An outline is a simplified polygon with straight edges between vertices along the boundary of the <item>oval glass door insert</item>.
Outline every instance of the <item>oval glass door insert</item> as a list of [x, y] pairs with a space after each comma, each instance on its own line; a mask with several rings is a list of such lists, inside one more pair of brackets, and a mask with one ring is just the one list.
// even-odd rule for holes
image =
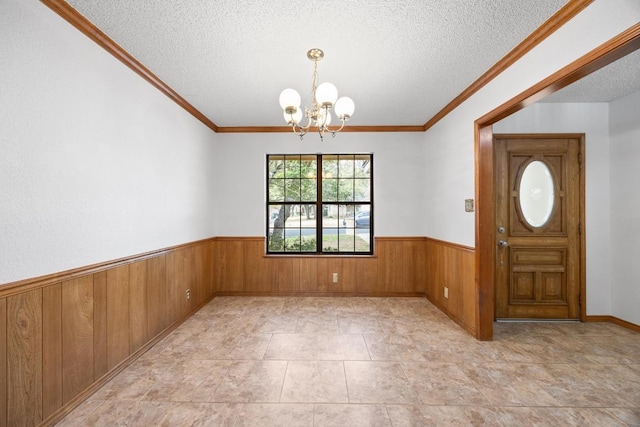
[[553, 211], [554, 203], [554, 185], [553, 178], [549, 169], [545, 163], [541, 161], [532, 161], [525, 169], [522, 175], [519, 192], [519, 198], [521, 211], [528, 224], [534, 227], [540, 227], [547, 223]]

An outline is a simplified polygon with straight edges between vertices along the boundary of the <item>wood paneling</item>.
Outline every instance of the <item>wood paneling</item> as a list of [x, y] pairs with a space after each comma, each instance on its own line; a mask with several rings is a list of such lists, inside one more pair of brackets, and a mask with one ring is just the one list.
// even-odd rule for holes
[[63, 375], [62, 368], [63, 364], [62, 357], [63, 352], [62, 343], [62, 284], [56, 284], [43, 289], [43, 417], [45, 418], [53, 413], [63, 405]]
[[149, 338], [148, 333], [148, 310], [147, 273], [147, 260], [142, 260], [129, 265], [129, 276], [130, 296], [129, 300], [130, 322], [130, 351], [134, 352], [145, 344]]
[[264, 257], [265, 248], [263, 240], [247, 240], [242, 243], [244, 260], [250, 262], [243, 262], [244, 269], [243, 274], [244, 278], [243, 289], [250, 289], [254, 292], [272, 292], [273, 281], [272, 268], [275, 263]]
[[214, 272], [214, 249], [213, 242], [206, 242], [195, 247], [195, 252], [194, 257], [196, 273], [195, 280], [195, 284], [197, 292], [193, 304], [198, 305], [205, 301], [207, 297], [214, 294], [215, 287], [213, 278]]
[[[376, 238], [375, 256], [315, 256], [311, 255], [289, 256], [265, 256], [264, 238], [232, 237], [216, 240], [216, 291], [221, 294], [249, 294], [253, 295], [266, 294], [324, 294], [417, 295], [424, 294], [427, 280], [425, 267], [426, 253], [425, 238], [411, 237]], [[337, 283], [333, 282], [333, 273], [339, 274]]]
[[228, 239], [224, 239], [216, 242], [216, 291], [239, 292], [244, 290], [244, 275], [243, 252], [244, 240]]
[[[12, 284], [0, 299], [0, 426], [34, 426], [40, 424], [51, 425], [71, 410], [92, 388], [103, 384], [138, 355], [135, 351], [144, 349], [168, 332], [202, 304], [211, 299], [214, 291], [214, 240], [210, 239], [107, 263], [88, 266], [85, 271], [78, 269]], [[184, 298], [185, 287], [191, 287], [194, 295], [188, 305], [178, 300], [177, 322], [167, 320], [167, 297], [174, 295]], [[172, 272], [177, 291], [167, 293], [167, 260], [170, 255], [177, 263]]]
[[[470, 333], [474, 335], [477, 327], [476, 320], [476, 307], [475, 254], [473, 249], [465, 246], [440, 241], [433, 239], [427, 239], [426, 248], [426, 279], [427, 298]], [[448, 289], [448, 299], [444, 295], [445, 285]]]
[[377, 243], [379, 245], [378, 254], [378, 292], [402, 292], [403, 274], [403, 269], [402, 262], [403, 258], [402, 249], [402, 241], [392, 240], [387, 241], [381, 241]]
[[300, 282], [300, 292], [318, 292], [318, 275], [317, 271], [318, 263], [318, 259], [310, 257], [308, 258], [300, 258], [299, 260], [300, 268], [299, 272]]
[[107, 365], [110, 370], [126, 359], [130, 353], [130, 334], [129, 301], [130, 296], [129, 287], [129, 265], [125, 265], [107, 271]]
[[7, 383], [8, 388], [7, 405], [7, 424], [11, 426], [38, 425], [42, 420], [42, 290], [38, 289], [7, 297]]
[[108, 372], [107, 347], [108, 340], [107, 339], [107, 272], [103, 271], [93, 275], [94, 299], [94, 320], [93, 327], [94, 331], [93, 342], [94, 353], [93, 357], [94, 363], [94, 381], [96, 381]]
[[356, 280], [357, 286], [357, 292], [362, 293], [371, 293], [377, 291], [378, 271], [377, 267], [378, 263], [378, 258], [364, 258], [357, 260], [357, 276]]
[[296, 293], [300, 291], [300, 264], [297, 259], [285, 258], [279, 258], [274, 260], [274, 267], [271, 271], [272, 275], [272, 288], [274, 293]]
[[7, 395], [8, 391], [7, 386], [8, 381], [7, 378], [7, 326], [6, 322], [7, 318], [7, 308], [6, 299], [2, 298], [0, 301], [0, 426], [7, 426]]
[[148, 316], [147, 314], [148, 326], [147, 330], [150, 337], [156, 336], [159, 333], [167, 326], [168, 322], [166, 314], [166, 299], [167, 295], [166, 284], [167, 280], [166, 273], [166, 255], [160, 255], [147, 260], [147, 277], [148, 283], [147, 290]]
[[62, 332], [63, 354], [63, 403], [68, 402], [93, 383], [94, 375], [93, 368], [94, 364], [93, 357], [94, 352], [93, 343], [94, 300], [93, 283], [93, 275], [62, 283]]

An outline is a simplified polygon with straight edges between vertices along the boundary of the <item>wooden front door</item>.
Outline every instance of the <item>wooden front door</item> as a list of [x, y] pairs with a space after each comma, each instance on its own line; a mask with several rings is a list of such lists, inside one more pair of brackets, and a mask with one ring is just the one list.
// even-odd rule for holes
[[581, 224], [583, 200], [583, 174], [581, 170], [583, 135], [501, 135], [495, 134], [495, 157], [496, 221], [495, 230], [496, 252], [496, 318], [580, 319], [581, 269]]

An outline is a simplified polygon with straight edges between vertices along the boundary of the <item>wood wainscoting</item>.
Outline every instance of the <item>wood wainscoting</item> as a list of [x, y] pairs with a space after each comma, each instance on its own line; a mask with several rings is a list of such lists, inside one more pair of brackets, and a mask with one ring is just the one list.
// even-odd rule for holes
[[[0, 426], [32, 426], [53, 424], [93, 392], [215, 296], [214, 275], [214, 239], [208, 239], [93, 266], [0, 286]], [[186, 289], [190, 289], [190, 300], [186, 298]]]
[[[323, 256], [305, 255], [299, 256], [281, 255], [265, 255], [265, 237], [217, 237], [216, 242], [216, 291], [218, 295], [299, 295], [424, 296], [426, 287], [427, 265], [427, 257], [424, 237], [376, 237], [373, 256]], [[333, 273], [338, 273], [337, 283], [333, 282]]]
[[[426, 267], [427, 279], [426, 295], [430, 301], [473, 336], [477, 336], [476, 305], [475, 254], [474, 248], [433, 239], [426, 238], [426, 250], [428, 263]], [[448, 297], [445, 297], [444, 287], [448, 287]]]

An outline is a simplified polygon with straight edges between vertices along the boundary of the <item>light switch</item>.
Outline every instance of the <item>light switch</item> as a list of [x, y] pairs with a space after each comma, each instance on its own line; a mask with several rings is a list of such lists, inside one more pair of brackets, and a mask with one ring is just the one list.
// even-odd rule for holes
[[474, 212], [474, 199], [465, 199], [465, 212]]

